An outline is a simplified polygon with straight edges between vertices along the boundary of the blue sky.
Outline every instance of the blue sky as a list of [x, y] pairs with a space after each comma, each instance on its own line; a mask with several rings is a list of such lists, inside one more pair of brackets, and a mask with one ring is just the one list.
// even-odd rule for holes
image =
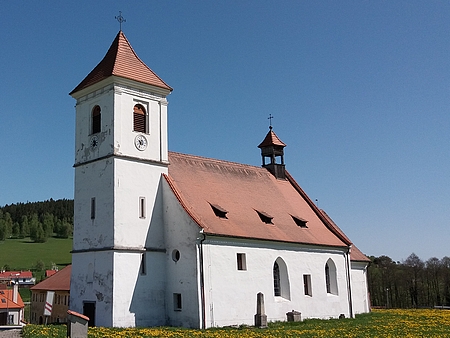
[[121, 10], [124, 17], [123, 30], [139, 57], [175, 90], [169, 97], [169, 148], [175, 151], [255, 165], [262, 164], [258, 145], [268, 131], [268, 116], [272, 113], [274, 130], [286, 145], [285, 160], [288, 170], [311, 198], [330, 215], [360, 249], [368, 255], [387, 255], [396, 260], [406, 259], [413, 252], [423, 259], [448, 256], [450, 196], [450, 1], [265, 1], [130, 1], [2, 2], [0, 16], [0, 98], [0, 205], [22, 202], [73, 197], [74, 125], [75, 101], [68, 94], [101, 60], [120, 28], [115, 18]]

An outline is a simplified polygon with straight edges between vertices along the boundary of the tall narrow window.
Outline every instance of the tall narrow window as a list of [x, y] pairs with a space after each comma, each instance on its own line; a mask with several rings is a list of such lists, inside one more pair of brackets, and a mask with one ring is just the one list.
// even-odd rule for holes
[[277, 262], [275, 262], [273, 267], [273, 271], [274, 289], [274, 295], [277, 296], [281, 296], [280, 276], [279, 266]]
[[96, 215], [96, 202], [95, 197], [91, 199], [91, 219], [95, 219]]
[[140, 197], [139, 200], [139, 217], [141, 218], [145, 218], [146, 216], [145, 199], [145, 197]]
[[174, 307], [174, 311], [181, 311], [182, 307], [182, 301], [181, 294], [179, 293], [174, 293], [173, 296]]
[[311, 275], [305, 275], [307, 274], [303, 275], [304, 287], [304, 291], [305, 295], [310, 296], [312, 296], [311, 278]]
[[141, 256], [141, 260], [140, 271], [141, 275], [146, 275], [146, 257], [145, 253], [142, 253]]
[[328, 260], [325, 265], [325, 274], [326, 290], [328, 294], [332, 294], [336, 295], [338, 294], [337, 277], [337, 271], [336, 266], [333, 261], [332, 259], [328, 259]]
[[247, 270], [246, 267], [246, 257], [245, 253], [237, 253], [237, 269], [240, 270]]
[[287, 266], [284, 260], [279, 256], [274, 263], [273, 268], [273, 275], [274, 295], [285, 299], [290, 300], [290, 287], [289, 276]]
[[92, 134], [99, 133], [101, 130], [101, 110], [100, 106], [96, 105], [92, 110], [92, 124], [91, 129], [92, 127]]
[[147, 127], [148, 123], [147, 120], [147, 115], [145, 107], [141, 104], [137, 104], [134, 106], [133, 113], [133, 127], [134, 131], [140, 132], [143, 133], [147, 133]]

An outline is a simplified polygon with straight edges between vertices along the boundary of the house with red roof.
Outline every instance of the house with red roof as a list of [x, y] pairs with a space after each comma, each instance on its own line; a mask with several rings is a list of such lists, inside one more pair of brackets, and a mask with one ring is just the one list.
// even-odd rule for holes
[[35, 284], [35, 279], [32, 274], [32, 272], [28, 270], [29, 271], [0, 271], [0, 284], [4, 284], [11, 285], [12, 283], [17, 284], [21, 287], [29, 287]]
[[74, 230], [70, 292], [70, 309], [89, 317], [90, 325], [120, 327], [171, 325], [198, 328], [245, 324], [254, 326], [257, 307], [268, 321], [286, 320], [286, 314], [294, 310], [301, 313], [302, 318], [327, 318], [350, 317], [370, 311], [366, 275], [369, 260], [351, 241], [326, 213], [318, 208], [286, 169], [284, 149], [285, 145], [271, 127], [258, 146], [261, 153], [262, 166], [243, 164], [168, 151], [167, 97], [173, 90], [138, 57], [123, 32], [119, 32], [102, 60], [70, 94], [76, 100]]
[[18, 284], [13, 284], [12, 288], [7, 288], [5, 284], [0, 284], [0, 325], [21, 325], [24, 315], [24, 309], [25, 305], [18, 291]]
[[[58, 271], [50, 270], [55, 272], [41, 282], [30, 288], [31, 292], [31, 299], [30, 322], [33, 324], [56, 323], [63, 323], [67, 322], [67, 312], [69, 308], [70, 292], [71, 264]], [[51, 293], [51, 297], [47, 297], [49, 293]], [[44, 313], [47, 307], [48, 312]]]

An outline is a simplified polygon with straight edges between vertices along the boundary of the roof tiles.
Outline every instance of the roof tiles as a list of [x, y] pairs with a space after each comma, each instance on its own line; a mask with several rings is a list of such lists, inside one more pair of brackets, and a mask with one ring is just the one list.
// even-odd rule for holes
[[69, 265], [64, 268], [46, 279], [41, 282], [30, 288], [32, 290], [39, 290], [60, 291], [70, 291], [70, 285], [71, 265]]
[[[352, 243], [331, 226], [317, 207], [307, 198], [306, 194], [302, 195], [290, 180], [278, 180], [264, 168], [224, 161], [171, 152], [169, 152], [169, 175], [165, 177], [181, 204], [202, 229], [207, 234], [307, 244], [317, 245], [338, 246], [344, 247]], [[219, 205], [227, 211], [226, 219], [216, 216], [210, 205]], [[263, 222], [256, 211], [262, 210], [272, 217], [272, 224]], [[298, 226], [290, 215], [295, 215], [307, 221], [308, 227], [304, 228]]]
[[151, 85], [172, 91], [172, 88], [169, 86], [140, 59], [134, 51], [129, 42], [122, 31], [119, 31], [115, 39], [104, 57], [100, 62], [86, 77], [70, 94], [77, 92], [103, 80], [111, 76], [117, 76]]

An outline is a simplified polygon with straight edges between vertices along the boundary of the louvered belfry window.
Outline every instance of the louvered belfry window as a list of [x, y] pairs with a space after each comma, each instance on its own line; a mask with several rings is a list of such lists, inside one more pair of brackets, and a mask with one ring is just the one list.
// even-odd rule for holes
[[97, 105], [93, 108], [92, 113], [92, 134], [99, 133], [101, 130], [101, 108]]
[[133, 114], [133, 125], [134, 131], [143, 133], [147, 133], [147, 116], [146, 111], [143, 105], [139, 104], [134, 105]]

